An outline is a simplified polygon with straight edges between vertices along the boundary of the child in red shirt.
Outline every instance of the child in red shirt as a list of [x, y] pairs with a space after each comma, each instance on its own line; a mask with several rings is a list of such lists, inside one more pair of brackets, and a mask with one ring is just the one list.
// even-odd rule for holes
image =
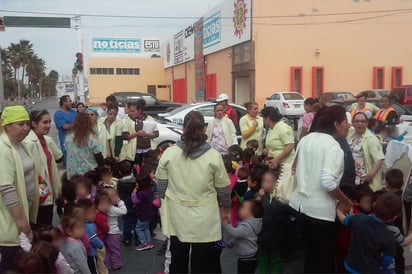
[[[110, 197], [104, 192], [98, 192], [95, 198], [95, 205], [97, 210], [96, 215], [94, 222], [96, 226], [97, 231], [97, 235], [102, 242], [104, 242], [106, 236], [109, 231], [109, 226], [107, 220], [107, 213], [111, 206]], [[106, 254], [105, 248], [97, 250], [97, 268], [99, 274], [108, 274], [108, 270], [104, 263], [105, 258]]]

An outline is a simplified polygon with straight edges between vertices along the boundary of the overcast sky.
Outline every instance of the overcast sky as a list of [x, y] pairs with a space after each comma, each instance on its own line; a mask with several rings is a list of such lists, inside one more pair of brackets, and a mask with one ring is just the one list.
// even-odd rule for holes
[[[7, 10], [38, 12], [46, 12], [84, 14], [96, 14], [109, 15], [163, 17], [161, 16], [184, 17], [200, 17], [223, 0], [99, 0], [0, 0], [0, 16], [54, 16], [52, 15], [26, 14], [2, 11]], [[157, 38], [164, 40], [195, 21], [195, 19], [140, 19], [106, 18], [82, 16], [82, 33], [85, 58], [86, 62], [91, 52], [91, 43], [92, 37], [114, 37], [137, 38]], [[12, 42], [16, 43], [21, 39], [26, 39], [32, 41], [36, 53], [46, 60], [48, 70], [53, 69], [57, 70], [60, 75], [70, 75], [77, 50], [77, 38], [76, 31], [72, 29], [13, 28], [6, 28], [6, 32], [0, 32], [0, 47], [6, 47]]]

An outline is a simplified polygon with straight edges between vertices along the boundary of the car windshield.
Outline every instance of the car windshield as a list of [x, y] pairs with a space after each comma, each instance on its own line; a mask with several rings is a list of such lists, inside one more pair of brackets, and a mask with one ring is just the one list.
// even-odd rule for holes
[[304, 97], [298, 93], [283, 93], [283, 96], [285, 100], [304, 100]]
[[383, 90], [385, 91], [378, 91], [378, 94], [381, 96], [389, 96], [390, 95], [390, 91], [389, 91]]
[[168, 116], [172, 116], [177, 114], [183, 111], [192, 107], [194, 105], [188, 104], [186, 105], [184, 105], [173, 110], [169, 112], [168, 111]]
[[336, 93], [336, 99], [351, 100], [355, 98], [350, 92], [340, 92]]

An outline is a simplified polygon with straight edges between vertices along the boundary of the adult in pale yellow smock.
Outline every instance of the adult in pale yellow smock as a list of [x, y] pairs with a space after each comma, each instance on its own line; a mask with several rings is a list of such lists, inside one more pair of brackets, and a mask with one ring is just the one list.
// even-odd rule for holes
[[223, 155], [228, 154], [228, 148], [234, 144], [238, 144], [235, 127], [232, 121], [224, 115], [224, 108], [221, 103], [217, 103], [214, 108], [215, 114], [215, 119], [208, 123], [206, 132], [209, 142], [213, 148], [214, 148]]
[[89, 107], [86, 109], [86, 113], [88, 114], [91, 121], [93, 125], [93, 127], [96, 132], [96, 137], [99, 143], [103, 148], [102, 154], [103, 158], [112, 157], [110, 143], [111, 137], [109, 133], [103, 124], [99, 123], [98, 124], [99, 115], [98, 110], [94, 107]]
[[16, 254], [20, 249], [19, 233], [24, 233], [27, 235], [31, 235], [30, 223], [36, 224], [39, 200], [38, 180], [34, 161], [29, 151], [22, 142], [26, 137], [30, 130], [30, 126], [29, 115], [23, 106], [12, 106], [4, 108], [2, 115], [2, 132], [0, 136], [0, 239], [0, 273], [4, 272], [10, 264]]
[[259, 146], [256, 152], [258, 155], [262, 155], [263, 143], [263, 128], [264, 130], [263, 120], [258, 114], [258, 104], [251, 102], [246, 104], [246, 106], [248, 113], [240, 119], [239, 124], [242, 137], [241, 145], [242, 149], [246, 149], [248, 141], [253, 140], [258, 141]]
[[[144, 107], [141, 102], [137, 101], [138, 102], [132, 102], [128, 104], [128, 117], [123, 120], [123, 126], [122, 133], [123, 143], [119, 157], [120, 161], [127, 160], [136, 163], [137, 153], [139, 148], [138, 145], [138, 139], [146, 138], [150, 141], [148, 150], [155, 148], [154, 145], [153, 138], [156, 138], [158, 135], [158, 131], [151, 132], [147, 132], [141, 127], [141, 123], [140, 119], [142, 118], [143, 110]], [[154, 123], [154, 119], [150, 116], [146, 116], [144, 120], [150, 121]]]
[[221, 248], [215, 243], [221, 239], [221, 218], [219, 207], [223, 207], [222, 218], [230, 221], [230, 207], [231, 203], [228, 178], [221, 155], [206, 142], [204, 116], [199, 112], [191, 112], [185, 116], [183, 127], [183, 141], [178, 142], [177, 145], [166, 149], [160, 160], [156, 175], [158, 179], [158, 186], [159, 196], [162, 200], [161, 210], [162, 226], [164, 234], [170, 236], [171, 246], [171, 258], [170, 273], [188, 273], [189, 261], [191, 273], [221, 273], [220, 258]]
[[264, 155], [273, 158], [270, 162], [270, 167], [275, 170], [280, 164], [285, 163], [290, 163], [294, 156], [294, 149], [295, 141], [293, 129], [281, 120], [282, 117], [278, 110], [272, 107], [267, 107], [262, 110], [262, 115], [264, 124], [267, 130], [267, 133], [265, 141], [265, 146]]
[[351, 129], [347, 138], [355, 163], [355, 167], [356, 177], [355, 184], [359, 185], [360, 184], [365, 183], [369, 184], [373, 191], [381, 190], [383, 186], [382, 179], [382, 166], [385, 158], [383, 151], [382, 146], [379, 140], [367, 127], [368, 123], [368, 119], [366, 113], [357, 113], [353, 118], [352, 123], [355, 130]]
[[113, 157], [119, 156], [122, 145], [122, 130], [123, 124], [121, 118], [118, 117], [119, 106], [112, 104], [107, 107], [107, 116], [98, 118], [99, 129], [106, 129], [109, 138], [108, 143], [109, 141], [108, 147], [109, 153], [107, 154]]
[[40, 195], [39, 204], [40, 204], [37, 219], [37, 225], [52, 225], [54, 202], [59, 195], [61, 190], [61, 181], [56, 162], [61, 162], [63, 159], [63, 154], [51, 137], [48, 136], [51, 126], [51, 119], [48, 110], [33, 110], [30, 114], [31, 131], [24, 141], [24, 143], [30, 151], [36, 164], [39, 181], [39, 191]]

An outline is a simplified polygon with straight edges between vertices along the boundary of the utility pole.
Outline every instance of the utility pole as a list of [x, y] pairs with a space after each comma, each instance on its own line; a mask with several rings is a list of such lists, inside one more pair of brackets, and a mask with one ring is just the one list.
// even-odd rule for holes
[[[74, 100], [77, 101], [79, 100], [83, 102], [85, 101], [85, 85], [84, 72], [84, 68], [82, 71], [78, 71], [77, 74], [77, 83], [75, 91], [75, 96]], [[77, 40], [78, 52], [82, 54], [83, 54], [83, 42], [81, 32], [81, 17], [82, 16], [78, 15], [73, 18], [76, 24], [72, 27], [76, 30], [77, 36]]]

